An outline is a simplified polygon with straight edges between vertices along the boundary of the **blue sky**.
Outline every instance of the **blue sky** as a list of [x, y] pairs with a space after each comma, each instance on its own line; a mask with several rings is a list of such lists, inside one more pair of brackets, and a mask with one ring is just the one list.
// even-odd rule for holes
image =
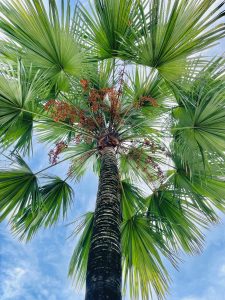
[[[64, 226], [84, 212], [94, 209], [97, 186], [97, 179], [90, 173], [85, 176], [80, 184], [74, 185], [75, 194], [74, 205], [71, 210], [68, 219], [67, 223], [60, 223], [54, 228], [40, 231], [30, 243], [26, 244], [20, 242], [11, 235], [6, 221], [0, 225], [0, 300], [6, 300], [84, 300], [84, 290], [78, 291], [73, 287], [71, 282], [67, 277], [68, 265], [76, 241], [68, 237], [72, 231], [72, 226]], [[206, 242], [204, 252], [200, 255], [193, 257], [183, 256], [183, 261], [180, 265], [179, 272], [171, 268], [170, 273], [173, 280], [167, 300], [225, 300], [225, 217], [222, 217], [221, 224], [211, 228], [211, 230], [206, 232]], [[34, 153], [34, 158], [31, 163], [33, 170], [39, 170], [48, 163], [48, 156], [47, 154], [50, 149], [43, 150], [43, 146], [36, 145]], [[62, 175], [66, 173], [67, 165], [61, 165], [56, 167], [56, 173]], [[222, 53], [225, 45], [224, 40], [216, 49], [209, 54]]]

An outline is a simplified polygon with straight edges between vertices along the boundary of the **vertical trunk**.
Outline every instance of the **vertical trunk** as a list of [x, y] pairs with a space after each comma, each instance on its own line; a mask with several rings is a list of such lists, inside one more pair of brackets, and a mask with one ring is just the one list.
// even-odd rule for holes
[[121, 260], [120, 237], [120, 220], [121, 216], [120, 201], [120, 192], [119, 177], [116, 157], [114, 147], [106, 147], [102, 152], [101, 170], [97, 198], [94, 221], [94, 225], [88, 262], [86, 284], [86, 300], [121, 300]]

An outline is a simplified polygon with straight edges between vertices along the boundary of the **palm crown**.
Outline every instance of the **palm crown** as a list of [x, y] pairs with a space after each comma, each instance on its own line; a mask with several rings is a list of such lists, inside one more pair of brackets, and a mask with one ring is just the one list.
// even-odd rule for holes
[[[148, 299], [155, 292], [160, 299], [165, 295], [170, 281], [162, 256], [166, 257], [173, 265], [177, 265], [179, 250], [194, 254], [202, 249], [203, 239], [201, 229], [218, 220], [217, 211], [225, 209], [224, 187], [225, 110], [224, 58], [217, 58], [210, 61], [196, 56], [198, 52], [211, 46], [225, 34], [224, 25], [213, 25], [224, 15], [219, 10], [222, 5], [212, 9], [213, 1], [191, 1], [177, 0], [166, 3], [162, 0], [145, 1], [121, 0], [95, 0], [90, 10], [81, 5], [72, 8], [69, 1], [58, 6], [54, 0], [49, 0], [49, 9], [45, 8], [42, 1], [29, 0], [0, 2], [1, 17], [0, 26], [6, 37], [1, 42], [0, 111], [1, 146], [11, 165], [0, 170], [0, 221], [9, 217], [12, 231], [22, 239], [29, 240], [41, 226], [48, 227], [56, 223], [62, 215], [64, 219], [73, 200], [73, 192], [68, 180], [79, 180], [89, 168], [100, 175], [102, 151], [107, 147], [115, 149], [118, 161], [121, 196], [121, 239], [124, 288], [129, 285], [130, 297], [137, 300], [140, 294], [143, 299]], [[75, 249], [70, 263], [69, 274], [81, 284], [85, 281], [95, 213], [89, 212], [79, 220], [74, 233], [82, 233]], [[52, 145], [49, 154], [50, 165], [34, 174], [21, 156], [32, 154], [32, 138], [34, 132], [40, 141]], [[47, 174], [48, 169], [67, 160], [71, 163], [65, 180]]]

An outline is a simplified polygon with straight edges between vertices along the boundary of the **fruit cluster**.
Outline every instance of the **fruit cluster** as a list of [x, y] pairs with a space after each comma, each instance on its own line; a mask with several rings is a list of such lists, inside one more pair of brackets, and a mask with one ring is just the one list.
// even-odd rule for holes
[[156, 99], [151, 97], [146, 96], [142, 96], [140, 99], [140, 104], [142, 107], [144, 103], [150, 103], [153, 107], [157, 107], [159, 106]]
[[56, 99], [51, 99], [44, 105], [44, 109], [51, 112], [51, 116], [55, 122], [63, 121], [67, 121], [72, 124], [75, 122], [77, 114], [77, 110], [71, 105], [63, 101], [55, 100]]
[[59, 155], [62, 151], [68, 147], [68, 145], [63, 141], [56, 143], [56, 145], [54, 149], [50, 150], [49, 155], [48, 153], [49, 157], [49, 161], [51, 165], [53, 165], [57, 164], [58, 161], [57, 161], [59, 157]]

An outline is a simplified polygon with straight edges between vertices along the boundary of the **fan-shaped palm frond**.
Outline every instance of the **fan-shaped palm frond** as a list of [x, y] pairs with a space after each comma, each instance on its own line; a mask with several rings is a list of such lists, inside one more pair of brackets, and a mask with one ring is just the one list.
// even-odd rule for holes
[[[191, 55], [195, 54], [204, 49], [208, 48], [224, 35], [224, 27], [223, 23], [213, 27], [215, 21], [220, 20], [224, 13], [218, 9], [223, 6], [223, 2], [216, 8], [213, 7], [214, 1], [197, 0], [193, 1], [180, 0], [170, 1], [166, 3], [162, 0], [155, 0], [153, 1], [140, 1], [138, 18], [139, 22], [131, 22], [131, 28], [133, 23], [134, 31], [136, 36], [135, 43], [133, 40], [124, 42], [125, 45], [129, 44], [126, 50], [130, 55], [132, 60], [140, 64], [146, 65], [157, 69], [161, 75], [170, 80], [180, 76], [185, 71], [187, 63], [187, 58]], [[127, 53], [124, 51], [124, 57], [127, 57]]]
[[122, 195], [121, 201], [122, 205], [122, 215], [124, 219], [128, 219], [135, 215], [138, 211], [141, 212], [145, 212], [147, 209], [147, 202], [142, 194], [142, 191], [140, 190], [135, 186], [126, 180], [122, 180], [124, 181], [121, 181]]
[[202, 250], [203, 240], [203, 235], [200, 230], [199, 225], [203, 228], [207, 226], [207, 221], [191, 202], [187, 200], [183, 199], [173, 190], [166, 189], [162, 189], [155, 192], [149, 198], [148, 215], [151, 225], [155, 228], [156, 232], [160, 232], [165, 239], [167, 244], [176, 251], [182, 250], [188, 253], [192, 253], [193, 254]]
[[200, 155], [205, 164], [207, 164], [207, 160], [211, 160], [217, 156], [223, 156], [225, 149], [225, 118], [224, 107], [225, 101], [224, 86], [224, 82], [223, 78], [224, 74], [223, 65], [224, 61], [220, 59], [212, 62], [199, 73], [195, 79], [185, 83], [180, 82], [183, 87], [178, 86], [178, 93], [175, 95], [180, 106], [174, 109], [173, 109], [174, 125], [172, 132], [174, 136], [174, 145], [176, 153], [181, 157], [184, 162], [190, 166], [190, 162], [194, 160], [189, 158], [195, 156], [195, 163]]
[[[131, 90], [131, 92], [133, 100], [138, 102], [141, 98], [145, 97], [149, 97], [150, 98], [155, 99], [155, 106], [153, 107], [159, 107], [164, 101], [168, 101], [170, 94], [171, 93], [167, 87], [166, 88], [165, 81], [159, 75], [156, 70], [142, 66], [136, 66], [136, 68], [132, 75], [129, 79], [130, 79], [131, 83], [129, 87]], [[164, 96], [167, 95], [167, 97]]]
[[20, 1], [12, 1], [4, 1], [0, 3], [0, 9], [5, 18], [0, 21], [0, 27], [8, 38], [16, 43], [24, 49], [19, 54], [27, 64], [28, 63], [35, 61], [35, 66], [43, 70], [48, 70], [48, 78], [58, 85], [58, 88], [62, 90], [67, 89], [68, 85], [68, 79], [67, 74], [74, 75], [80, 75], [82, 71], [84, 59], [84, 55], [70, 30], [71, 28], [71, 22], [70, 1], [67, 2], [67, 7], [64, 11], [65, 1], [62, 1], [61, 12], [60, 12], [55, 0], [49, 2], [49, 13], [44, 5], [43, 1], [26, 0]]
[[[205, 215], [205, 217], [214, 222], [218, 219], [215, 209], [216, 206], [218, 210], [224, 211], [224, 204], [225, 206], [224, 197], [224, 190], [225, 186], [224, 179], [224, 174], [221, 174], [218, 169], [218, 176], [215, 176], [216, 172], [204, 172], [204, 167], [200, 170], [190, 174], [189, 170], [182, 166], [182, 163], [176, 158], [175, 163], [177, 170], [171, 178], [173, 185], [174, 193], [179, 197], [184, 198], [190, 201]], [[215, 165], [216, 169], [218, 167]]]
[[68, 173], [69, 177], [76, 180], [80, 180], [81, 178], [88, 169], [89, 166], [93, 167], [94, 162], [94, 158], [93, 157], [96, 152], [96, 145], [93, 143], [85, 143], [85, 142], [78, 145], [69, 147], [66, 151], [66, 157], [74, 156], [74, 157], [71, 161], [70, 169], [69, 169]]
[[[204, 236], [201, 232], [200, 228], [207, 228], [208, 222], [200, 210], [187, 199], [177, 196], [174, 189], [170, 190], [162, 185], [161, 190], [156, 191], [149, 197], [145, 199], [141, 195], [139, 190], [132, 186], [132, 194], [129, 196], [130, 186], [126, 184], [122, 188], [126, 191], [122, 197], [124, 221], [122, 225], [122, 241], [126, 241], [127, 245], [126, 251], [123, 247], [124, 259], [124, 270], [125, 278], [124, 282], [125, 286], [129, 281], [130, 291], [130, 297], [137, 300], [139, 293], [142, 293], [142, 299], [148, 299], [148, 294], [151, 284], [158, 295], [159, 298], [165, 294], [167, 281], [164, 281], [165, 285], [160, 285], [163, 276], [167, 277], [165, 270], [158, 260], [156, 253], [149, 245], [145, 245], [146, 235], [149, 234], [149, 239], [156, 238], [159, 244], [155, 241], [153, 242], [159, 254], [163, 255], [167, 258], [174, 264], [171, 254], [172, 253], [175, 260], [174, 250], [177, 254], [181, 251], [193, 254], [202, 250]], [[160, 264], [156, 267], [151, 261], [155, 259]], [[151, 277], [152, 273], [158, 281], [156, 283]], [[123, 233], [123, 225], [129, 231]], [[149, 287], [145, 295], [145, 287], [149, 285]], [[146, 269], [151, 270], [150, 275]], [[144, 287], [140, 284], [145, 282]], [[162, 240], [158, 239], [159, 234]], [[122, 242], [122, 247], [126, 246]], [[136, 214], [132, 213], [136, 210]], [[133, 246], [134, 251], [131, 250]]]
[[87, 30], [87, 36], [85, 40], [91, 46], [95, 48], [95, 52], [97, 57], [101, 59], [110, 58], [118, 56], [118, 52], [121, 48], [122, 41], [125, 39], [132, 39], [132, 30], [130, 25], [133, 20], [137, 18], [136, 13], [137, 3], [132, 0], [107, 0], [109, 1], [101, 0], [94, 0], [92, 5], [90, 2], [90, 12], [83, 6], [80, 7], [81, 18], [86, 26]]
[[168, 258], [174, 265], [175, 261], [175, 256], [163, 241], [162, 236], [160, 239], [157, 233], [155, 233], [149, 225], [148, 220], [149, 219], [144, 216], [137, 215], [123, 221], [121, 230], [123, 255], [124, 284], [129, 283], [130, 293], [131, 299], [137, 299], [140, 295], [142, 299], [148, 299], [150, 293], [151, 297], [155, 292], [160, 300], [162, 299], [167, 291], [169, 282], [170, 282], [168, 274], [160, 256], [160, 252]]
[[6, 129], [2, 125], [2, 130], [0, 130], [0, 133], [2, 137], [2, 141], [4, 145], [5, 148], [7, 148], [14, 144], [15, 144], [14, 148], [14, 152], [15, 150], [23, 153], [24, 154], [29, 153], [32, 148], [32, 140], [33, 122], [33, 118], [31, 114], [25, 112], [20, 115], [20, 116], [14, 125], [9, 127], [10, 128]]
[[115, 75], [117, 74], [116, 69], [118, 69], [120, 64], [112, 59], [105, 59], [105, 60], [98, 62], [100, 63], [95, 63], [90, 73], [90, 82], [92, 82], [94, 88], [98, 89], [109, 88], [113, 87], [114, 84], [118, 84], [118, 75], [115, 79]]
[[0, 219], [2, 220], [8, 216], [13, 217], [19, 212], [23, 212], [29, 204], [33, 208], [38, 206], [41, 202], [41, 195], [38, 186], [38, 180], [36, 176], [32, 172], [28, 166], [20, 156], [14, 156], [15, 160], [15, 165], [8, 170], [0, 169], [0, 213], [1, 211]]
[[59, 124], [53, 120], [45, 120], [45, 122], [35, 124], [34, 128], [37, 135], [39, 141], [43, 143], [50, 143], [48, 144], [56, 143], [63, 140], [66, 141], [70, 142], [71, 140], [75, 139], [76, 134], [74, 129], [68, 127], [67, 124]]
[[25, 153], [30, 150], [31, 146], [33, 123], [33, 118], [32, 111], [37, 110], [35, 102], [33, 101], [38, 100], [38, 97], [45, 97], [48, 93], [48, 87], [43, 76], [38, 72], [34, 73], [32, 67], [28, 69], [24, 68], [23, 64], [19, 62], [16, 71], [9, 65], [4, 65], [4, 66], [0, 75], [0, 103], [1, 107], [0, 116], [0, 123], [1, 141], [3, 146], [10, 146], [14, 144], [15, 150], [23, 150]]
[[63, 218], [65, 218], [74, 196], [72, 188], [67, 184], [65, 180], [62, 180], [58, 177], [53, 177], [48, 179], [47, 183], [46, 183], [40, 187], [40, 191], [43, 199], [43, 211], [45, 211], [47, 215], [45, 217], [46, 219], [45, 224], [46, 226], [51, 225], [59, 218], [60, 214], [61, 211], [62, 213]]
[[70, 208], [73, 198], [73, 191], [69, 185], [64, 181], [57, 177], [48, 177], [46, 183], [39, 188], [39, 192], [41, 197], [41, 203], [33, 205], [26, 206], [24, 210], [19, 212], [15, 215], [11, 221], [12, 231], [21, 239], [30, 240], [38, 230], [42, 227], [47, 227], [51, 226], [57, 222], [62, 214], [63, 218], [65, 218], [69, 208]]

